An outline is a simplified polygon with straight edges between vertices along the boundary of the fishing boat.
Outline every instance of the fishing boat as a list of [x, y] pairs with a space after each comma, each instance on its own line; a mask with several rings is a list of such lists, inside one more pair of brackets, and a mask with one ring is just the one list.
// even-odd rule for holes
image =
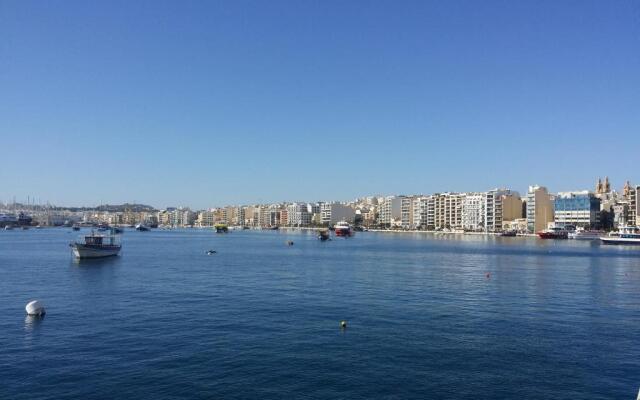
[[624, 226], [626, 227], [621, 227], [617, 233], [611, 233], [607, 236], [600, 237], [601, 242], [604, 244], [631, 245], [640, 245], [640, 228], [636, 227]]
[[537, 235], [542, 239], [568, 239], [568, 235], [569, 231], [565, 229], [558, 227], [551, 227], [543, 231], [538, 232]]
[[219, 224], [215, 224], [214, 227], [216, 231], [216, 233], [228, 233], [229, 229], [227, 225], [222, 223], [217, 223]]
[[69, 244], [75, 257], [79, 259], [101, 258], [105, 257], [116, 256], [120, 252], [121, 248], [120, 236], [116, 234], [112, 231], [108, 234], [97, 234], [92, 231], [89, 235], [85, 235], [74, 242]]
[[349, 237], [353, 235], [353, 232], [351, 226], [345, 221], [340, 221], [335, 225], [334, 229], [336, 236], [345, 237]]
[[604, 237], [604, 232], [599, 230], [588, 230], [580, 227], [573, 231], [568, 233], [568, 238], [576, 240], [599, 240], [603, 235]]
[[318, 235], [318, 239], [322, 241], [325, 241], [330, 240], [330, 235], [328, 230], [320, 230]]

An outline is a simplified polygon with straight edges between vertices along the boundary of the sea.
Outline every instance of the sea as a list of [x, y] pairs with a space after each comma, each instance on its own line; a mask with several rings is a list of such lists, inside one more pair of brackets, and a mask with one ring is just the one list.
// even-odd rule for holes
[[[589, 241], [564, 241], [453, 234], [358, 232], [352, 237], [320, 242], [313, 231], [269, 231], [243, 230], [219, 235], [209, 229], [126, 231], [122, 237], [123, 249], [119, 256], [100, 260], [74, 261], [68, 245], [79, 233], [67, 228], [0, 231], [0, 399], [584, 399], [635, 399], [640, 388], [640, 247], [608, 246]], [[26, 317], [25, 306], [33, 298], [44, 302], [47, 313], [43, 318]]]

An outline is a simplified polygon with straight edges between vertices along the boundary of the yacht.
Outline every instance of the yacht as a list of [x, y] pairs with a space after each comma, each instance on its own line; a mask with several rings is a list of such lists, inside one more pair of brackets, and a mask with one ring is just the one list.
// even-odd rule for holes
[[542, 239], [568, 239], [568, 235], [569, 231], [563, 228], [557, 227], [551, 227], [547, 229], [539, 232], [536, 234]]
[[615, 233], [611, 233], [607, 236], [600, 237], [601, 242], [604, 244], [632, 245], [640, 245], [640, 228], [636, 227], [625, 226], [620, 228], [619, 232]]
[[112, 232], [109, 234], [95, 234], [93, 231], [88, 235], [81, 237], [77, 240], [69, 245], [72, 249], [74, 256], [79, 259], [100, 258], [114, 256], [118, 255], [121, 249], [120, 236]]
[[576, 230], [568, 233], [568, 238], [576, 240], [599, 240], [601, 236], [603, 236], [605, 232], [598, 230], [587, 230], [583, 228], [577, 228]]

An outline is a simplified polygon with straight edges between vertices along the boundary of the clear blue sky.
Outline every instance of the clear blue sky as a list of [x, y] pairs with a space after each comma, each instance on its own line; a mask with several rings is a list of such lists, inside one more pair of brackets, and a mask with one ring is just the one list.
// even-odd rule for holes
[[360, 195], [485, 190], [499, 186], [525, 191], [528, 184], [547, 185], [552, 191], [591, 189], [597, 176], [609, 175], [617, 188], [627, 179], [640, 184], [640, 1], [254, 1], [199, 2], [123, 1], [0, 1], [0, 134], [3, 152], [0, 168], [0, 200], [26, 200], [28, 194], [57, 204], [76, 205], [136, 201], [156, 206], [185, 205], [197, 208], [260, 201], [349, 199]]

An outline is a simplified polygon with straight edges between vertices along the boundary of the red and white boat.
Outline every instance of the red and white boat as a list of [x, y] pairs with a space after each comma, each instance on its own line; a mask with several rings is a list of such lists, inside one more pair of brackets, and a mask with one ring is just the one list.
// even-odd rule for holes
[[568, 235], [569, 231], [565, 229], [558, 227], [551, 227], [543, 231], [538, 232], [537, 235], [542, 239], [568, 239]]
[[341, 221], [336, 224], [334, 229], [335, 233], [336, 236], [347, 237], [351, 236], [353, 235], [353, 231], [350, 225], [345, 221]]

